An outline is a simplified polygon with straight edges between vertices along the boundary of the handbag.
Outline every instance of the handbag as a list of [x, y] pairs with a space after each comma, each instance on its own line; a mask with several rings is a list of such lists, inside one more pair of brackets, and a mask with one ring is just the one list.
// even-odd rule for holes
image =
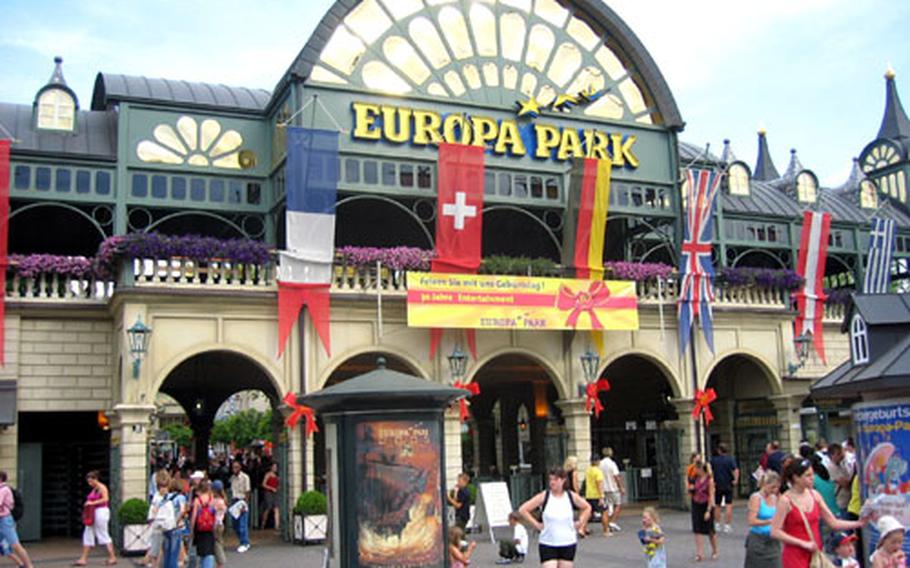
[[[802, 509], [797, 506], [791, 499], [790, 501], [792, 506], [798, 510], [803, 521], [807, 532], [810, 538], [817, 545], [817, 550], [813, 552], [809, 564], [809, 568], [836, 568], [835, 564], [825, 555], [819, 543], [815, 541], [815, 536]], [[813, 499], [815, 499], [814, 492], [813, 494]]]
[[82, 521], [85, 526], [92, 526], [94, 523], [94, 513], [95, 509], [94, 506], [88, 505], [84, 505], [82, 513]]

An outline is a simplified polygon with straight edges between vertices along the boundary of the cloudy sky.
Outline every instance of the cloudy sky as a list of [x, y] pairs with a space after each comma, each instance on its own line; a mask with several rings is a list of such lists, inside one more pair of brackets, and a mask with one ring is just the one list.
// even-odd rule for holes
[[[847, 177], [851, 160], [878, 131], [884, 103], [883, 73], [889, 61], [897, 73], [898, 84], [910, 106], [910, 2], [893, 0], [685, 0], [611, 0], [607, 3], [623, 17], [649, 50], [669, 82], [687, 125], [681, 139], [719, 151], [724, 138], [729, 138], [738, 157], [755, 162], [757, 127], [766, 127], [774, 159], [781, 172], [786, 167], [790, 148], [796, 148], [802, 164], [816, 171], [823, 183], [835, 184]], [[65, 76], [87, 109], [96, 72], [100, 71], [213, 82], [271, 89], [308, 37], [332, 0], [261, 0], [255, 2], [196, 0], [82, 0], [78, 3], [45, 0], [3, 0], [4, 32], [0, 37], [0, 101], [28, 104], [50, 75], [54, 54], [65, 57]]]

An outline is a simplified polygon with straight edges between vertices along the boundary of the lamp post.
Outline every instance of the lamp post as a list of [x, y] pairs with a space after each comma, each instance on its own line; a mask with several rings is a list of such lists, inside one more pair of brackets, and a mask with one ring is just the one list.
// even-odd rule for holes
[[[597, 380], [597, 372], [599, 367], [600, 359], [599, 355], [588, 346], [587, 351], [580, 356], [581, 363], [586, 383], [587, 384], [591, 383]], [[584, 394], [584, 385], [580, 385], [580, 394]]]
[[467, 359], [467, 355], [461, 350], [460, 346], [456, 344], [451, 354], [447, 356], [450, 371], [452, 378], [452, 382], [455, 383], [464, 377], [466, 369]]
[[133, 378], [138, 380], [140, 370], [141, 362], [147, 352], [152, 331], [152, 329], [145, 325], [141, 320], [141, 316], [137, 316], [136, 322], [127, 331], [130, 353], [133, 359]]
[[788, 370], [790, 375], [794, 374], [807, 363], [809, 355], [809, 348], [812, 342], [812, 336], [810, 332], [805, 332], [795, 337], [794, 341], [798, 363], [788, 363]]

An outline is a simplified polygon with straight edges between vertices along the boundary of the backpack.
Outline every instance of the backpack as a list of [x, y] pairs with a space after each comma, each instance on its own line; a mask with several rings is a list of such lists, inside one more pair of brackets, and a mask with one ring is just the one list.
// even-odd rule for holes
[[152, 521], [153, 527], [164, 532], [170, 531], [175, 529], [177, 525], [177, 513], [174, 501], [175, 496], [169, 493], [161, 502], [158, 507], [157, 511]]
[[[545, 496], [537, 514], [537, 519], [542, 522], [543, 514], [549, 500], [550, 492], [548, 488], [545, 492]], [[572, 496], [574, 492], [567, 490], [564, 492], [567, 493], [569, 497], [570, 503], [574, 513], [580, 510], [579, 509], [574, 500]]]
[[213, 532], [215, 525], [215, 509], [212, 500], [210, 499], [207, 504], [203, 505], [201, 500], [197, 499], [196, 503], [200, 506], [196, 516], [195, 527], [196, 532]]
[[22, 518], [24, 514], [24, 501], [21, 492], [17, 489], [10, 488], [12, 492], [14, 503], [14, 505], [12, 509], [11, 514], [14, 520], [18, 522]]

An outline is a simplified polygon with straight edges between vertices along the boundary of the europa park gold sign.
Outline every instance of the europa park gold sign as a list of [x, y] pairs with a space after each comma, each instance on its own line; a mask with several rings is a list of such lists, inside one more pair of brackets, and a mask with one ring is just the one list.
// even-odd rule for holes
[[352, 134], [353, 139], [419, 146], [437, 145], [442, 142], [488, 147], [493, 154], [521, 157], [528, 155], [538, 159], [552, 159], [563, 161], [575, 158], [591, 158], [612, 161], [614, 167], [638, 168], [639, 161], [633, 150], [637, 137], [633, 135], [587, 128], [579, 129], [536, 122], [519, 122], [513, 119], [495, 119], [491, 117], [461, 113], [441, 114], [431, 110], [358, 102], [353, 102], [354, 126]]

